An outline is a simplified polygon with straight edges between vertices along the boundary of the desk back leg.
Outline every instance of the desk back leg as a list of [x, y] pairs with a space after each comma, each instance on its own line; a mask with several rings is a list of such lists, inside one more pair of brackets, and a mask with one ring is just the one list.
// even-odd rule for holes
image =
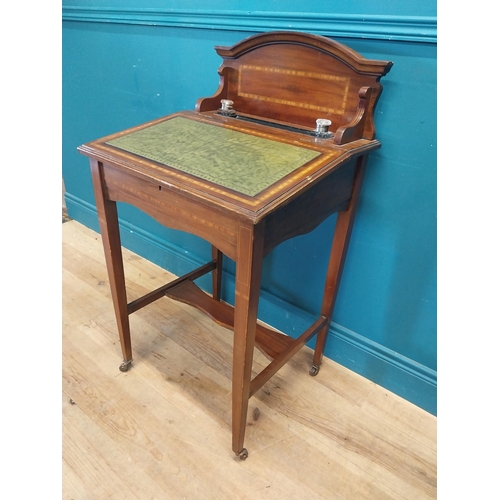
[[321, 315], [329, 318], [317, 336], [315, 350], [310, 374], [314, 376], [318, 373], [322, 360], [328, 332], [339, 287], [346, 256], [358, 205], [361, 188], [364, 177], [366, 166], [367, 156], [365, 155], [358, 158], [356, 175], [353, 186], [353, 190], [350, 203], [348, 209], [338, 213], [333, 240], [330, 256], [321, 310]]
[[108, 199], [106, 195], [103, 164], [91, 159], [91, 169], [98, 216], [110, 286], [124, 362], [120, 367], [120, 371], [127, 371], [132, 361], [132, 354], [129, 322], [123, 262], [120, 237], [116, 202]]
[[220, 301], [221, 296], [222, 268], [223, 253], [218, 249], [214, 246], [212, 246], [212, 258], [216, 263], [216, 268], [212, 272], [212, 294], [214, 299]]

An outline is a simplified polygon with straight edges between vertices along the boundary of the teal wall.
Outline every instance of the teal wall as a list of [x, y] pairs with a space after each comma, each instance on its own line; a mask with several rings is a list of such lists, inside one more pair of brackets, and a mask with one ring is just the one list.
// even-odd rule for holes
[[[377, 136], [383, 147], [371, 156], [325, 355], [431, 412], [436, 414], [436, 80], [436, 1], [343, 1], [256, 1], [251, 3], [222, 1], [116, 1], [64, 0], [63, 13], [63, 172], [69, 216], [98, 231], [88, 160], [75, 151], [78, 145], [122, 129], [184, 109], [193, 109], [197, 98], [214, 94], [218, 84], [217, 70], [221, 61], [214, 50], [214, 45], [230, 45], [256, 33], [279, 29], [303, 31], [332, 37], [368, 57], [394, 61], [392, 70], [382, 81], [384, 90], [376, 111]], [[318, 315], [335, 219], [335, 214], [310, 233], [283, 243], [265, 258], [259, 317], [295, 337]], [[210, 246], [192, 235], [167, 229], [132, 206], [119, 204], [123, 245], [179, 275], [210, 258]], [[232, 303], [234, 290], [234, 263], [225, 259], [225, 299]]]

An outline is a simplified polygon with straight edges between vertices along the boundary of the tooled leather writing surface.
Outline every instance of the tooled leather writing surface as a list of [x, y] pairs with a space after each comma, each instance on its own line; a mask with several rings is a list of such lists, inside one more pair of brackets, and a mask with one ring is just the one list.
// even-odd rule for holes
[[135, 132], [107, 141], [106, 144], [119, 148], [222, 186], [250, 196], [254, 196], [292, 172], [320, 155], [320, 152], [296, 145], [288, 144], [222, 127], [200, 122], [183, 117], [176, 117]]

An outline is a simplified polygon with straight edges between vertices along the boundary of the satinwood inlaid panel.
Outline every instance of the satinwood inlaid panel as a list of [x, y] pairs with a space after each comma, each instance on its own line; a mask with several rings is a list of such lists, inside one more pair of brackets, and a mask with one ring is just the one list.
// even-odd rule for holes
[[[248, 98], [265, 103], [291, 106], [329, 114], [343, 115], [345, 111], [349, 88], [350, 78], [316, 72], [295, 70], [265, 66], [247, 65], [240, 66], [237, 92], [237, 96]], [[311, 103], [304, 91], [305, 86], [325, 87], [320, 103]]]

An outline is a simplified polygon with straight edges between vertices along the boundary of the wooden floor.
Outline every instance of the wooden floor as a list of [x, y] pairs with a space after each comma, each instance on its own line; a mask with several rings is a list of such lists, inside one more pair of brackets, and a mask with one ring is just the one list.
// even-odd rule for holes
[[[317, 378], [308, 376], [312, 350], [304, 348], [251, 399], [245, 445], [250, 452], [247, 461], [238, 461], [231, 450], [231, 332], [218, 326], [197, 310], [164, 298], [131, 315], [134, 362], [131, 371], [120, 373], [121, 354], [111, 301], [100, 236], [71, 219], [62, 224], [63, 236], [63, 500], [265, 499], [392, 499], [399, 500], [436, 498], [436, 418], [330, 360], [325, 361]], [[129, 301], [171, 280], [172, 275], [125, 249], [124, 255]], [[254, 367], [259, 370], [268, 362], [256, 351]]]

